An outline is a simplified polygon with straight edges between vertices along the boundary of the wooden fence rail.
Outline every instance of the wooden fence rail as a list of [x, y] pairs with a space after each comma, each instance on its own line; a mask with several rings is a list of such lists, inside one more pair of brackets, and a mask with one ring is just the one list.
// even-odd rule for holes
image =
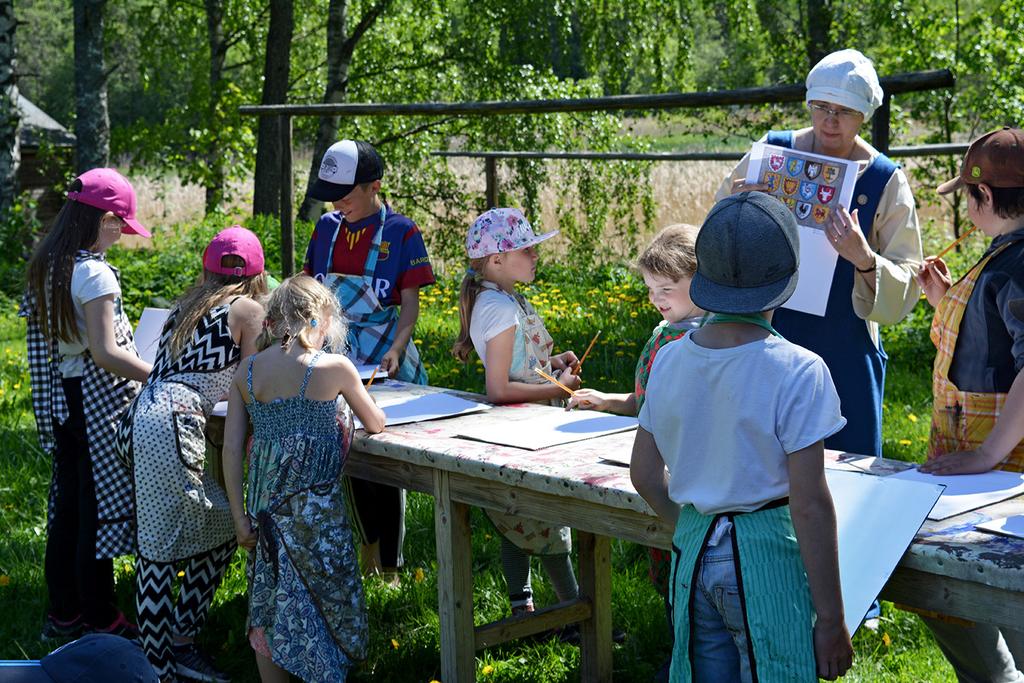
[[[574, 160], [608, 161], [621, 160], [662, 162], [667, 161], [733, 161], [741, 159], [745, 152], [672, 152], [650, 153], [615, 152], [586, 152], [492, 151], [434, 151], [433, 156], [452, 158], [483, 158], [485, 163], [485, 200], [488, 207], [498, 206], [497, 161], [501, 159]], [[914, 157], [948, 155], [963, 155], [969, 146], [967, 143], [944, 143], [889, 148], [888, 157]]]
[[[467, 102], [290, 104], [241, 106], [238, 111], [244, 115], [281, 117], [282, 148], [282, 193], [294, 191], [291, 151], [291, 116], [481, 116], [633, 110], [637, 111], [751, 105], [801, 101], [805, 93], [805, 85], [791, 84], [741, 89], [700, 92], [626, 95], [586, 98]], [[885, 98], [872, 119], [872, 144], [881, 151], [889, 153], [890, 125], [890, 104], [892, 95], [951, 87], [956, 83], [951, 70], [941, 69], [891, 75], [880, 79]], [[283, 246], [294, 243], [294, 220], [291, 195], [287, 199], [282, 195], [280, 220]], [[489, 188], [496, 188], [496, 156], [483, 156]], [[282, 273], [289, 277], [294, 271], [294, 253], [282, 249]], [[600, 157], [563, 157], [549, 156], [558, 153], [524, 152], [518, 154], [542, 154], [538, 158], [604, 158]], [[660, 160], [695, 160], [693, 156], [681, 155], [671, 158], [665, 156]], [[718, 159], [731, 159], [730, 153], [703, 153]], [[487, 199], [496, 198], [496, 189]], [[585, 152], [561, 154], [599, 154]]]

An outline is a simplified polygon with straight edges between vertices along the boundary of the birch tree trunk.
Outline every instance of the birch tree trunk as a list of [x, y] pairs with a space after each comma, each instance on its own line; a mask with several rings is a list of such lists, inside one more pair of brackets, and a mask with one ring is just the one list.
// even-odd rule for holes
[[[327, 37], [327, 82], [323, 103], [338, 103], [346, 101], [349, 70], [356, 45], [390, 4], [391, 0], [379, 0], [367, 10], [349, 35], [347, 25], [347, 14], [348, 4], [346, 0], [330, 0], [328, 12]], [[339, 120], [337, 116], [320, 117], [307, 184], [307, 192], [316, 180], [323, 155], [331, 144], [337, 141]], [[320, 217], [323, 203], [306, 195], [303, 200], [298, 213], [300, 219], [311, 221]]]
[[103, 18], [106, 0], [73, 0], [74, 18], [74, 61], [76, 113], [75, 132], [77, 139], [76, 169], [79, 174], [87, 170], [108, 165], [110, 136], [107, 97], [107, 74], [105, 70], [103, 45], [104, 39]]
[[18, 92], [16, 76], [16, 59], [15, 40], [16, 22], [14, 14], [13, 0], [0, 0], [0, 217], [4, 216], [13, 204], [17, 193], [17, 173], [20, 162], [20, 148], [19, 137], [20, 115], [18, 107]]
[[[209, 87], [210, 85], [209, 121], [214, 122], [218, 120], [216, 114], [220, 106], [223, 72], [227, 50], [223, 27], [224, 9], [224, 0], [205, 0], [210, 56]], [[225, 174], [224, 160], [218, 148], [219, 133], [212, 135], [206, 155], [206, 161], [209, 172], [205, 189], [205, 207], [207, 214], [220, 208], [224, 196]]]
[[[261, 104], [280, 104], [286, 101], [290, 70], [290, 50], [294, 29], [293, 0], [270, 0], [270, 21], [267, 40], [263, 90]], [[258, 118], [257, 146], [254, 179], [253, 215], [266, 214], [276, 215], [280, 212], [281, 160], [280, 127], [276, 116]]]

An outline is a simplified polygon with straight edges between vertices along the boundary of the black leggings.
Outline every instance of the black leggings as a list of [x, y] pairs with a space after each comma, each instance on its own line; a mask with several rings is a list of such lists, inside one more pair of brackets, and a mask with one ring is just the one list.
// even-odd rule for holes
[[97, 505], [88, 440], [86, 431], [81, 378], [65, 378], [62, 382], [69, 415], [63, 426], [54, 419], [53, 425], [56, 444], [51, 487], [52, 497], [52, 513], [48, 527], [44, 570], [48, 590], [50, 615], [63, 621], [69, 621], [81, 615], [88, 624], [99, 627], [108, 626], [117, 615], [114, 599], [113, 564], [111, 559], [96, 559]]
[[401, 567], [404, 563], [402, 549], [404, 543], [406, 496], [405, 490], [352, 477], [345, 477], [346, 492], [350, 499], [350, 506], [353, 511], [353, 527], [360, 542], [366, 544], [379, 543], [382, 568], [388, 569]]

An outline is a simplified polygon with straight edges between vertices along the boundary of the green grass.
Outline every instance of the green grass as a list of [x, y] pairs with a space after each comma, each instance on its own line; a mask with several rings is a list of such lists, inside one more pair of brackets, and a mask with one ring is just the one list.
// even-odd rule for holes
[[[13, 303], [0, 299], [0, 460], [3, 464], [0, 497], [0, 658], [37, 658], [55, 646], [37, 639], [47, 600], [42, 573], [49, 462], [39, 450], [30, 411], [22, 326], [13, 317]], [[581, 275], [552, 266], [542, 271], [538, 282], [524, 290], [547, 322], [558, 349], [583, 349], [598, 328], [603, 332], [584, 372], [587, 386], [615, 391], [630, 391], [635, 360], [657, 319], [640, 282], [626, 270], [613, 268]], [[401, 588], [393, 590], [374, 580], [367, 583], [371, 631], [370, 656], [350, 680], [423, 681], [440, 679], [438, 621], [436, 610], [437, 571], [434, 547], [433, 498], [410, 493], [407, 523], [406, 562]], [[910, 320], [884, 331], [890, 359], [885, 416], [885, 455], [906, 460], [922, 460], [930, 412], [930, 346], [926, 333], [931, 310], [923, 302]], [[614, 651], [615, 680], [646, 682], [669, 653], [668, 629], [661, 602], [647, 578], [646, 552], [639, 545], [613, 541], [613, 619], [630, 637]], [[953, 675], [919, 619], [883, 603], [883, 619], [878, 633], [862, 629], [855, 638], [856, 662], [846, 681], [949, 681]], [[479, 363], [459, 364], [447, 352], [457, 330], [457, 282], [447, 281], [425, 291], [417, 338], [433, 384], [480, 391], [484, 384]], [[241, 551], [217, 594], [201, 642], [235, 680], [256, 680], [254, 659], [245, 639], [245, 584]], [[578, 679], [579, 650], [550, 640], [509, 644], [477, 653], [477, 677], [486, 681], [561, 681]], [[508, 606], [499, 560], [499, 541], [480, 510], [473, 510], [474, 607], [478, 624], [508, 615]], [[122, 607], [133, 612], [133, 571], [129, 559], [116, 564], [117, 593]], [[540, 605], [556, 600], [543, 572], [535, 567], [535, 585]], [[144, 306], [144, 293], [125, 294]]]

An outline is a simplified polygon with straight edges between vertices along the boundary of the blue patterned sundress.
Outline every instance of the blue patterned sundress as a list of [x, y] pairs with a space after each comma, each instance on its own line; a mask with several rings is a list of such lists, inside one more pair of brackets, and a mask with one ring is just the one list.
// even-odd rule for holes
[[313, 368], [322, 353], [317, 353], [309, 363], [298, 396], [261, 403], [252, 393], [253, 355], [248, 363], [248, 410], [254, 430], [249, 452], [247, 512], [255, 520], [259, 541], [249, 560], [249, 628], [262, 628], [274, 663], [306, 681], [343, 681], [352, 664], [365, 658], [368, 638], [368, 623], [361, 578], [341, 480], [343, 464], [351, 443], [352, 418], [347, 406], [340, 411], [335, 400], [309, 400], [304, 395]]

